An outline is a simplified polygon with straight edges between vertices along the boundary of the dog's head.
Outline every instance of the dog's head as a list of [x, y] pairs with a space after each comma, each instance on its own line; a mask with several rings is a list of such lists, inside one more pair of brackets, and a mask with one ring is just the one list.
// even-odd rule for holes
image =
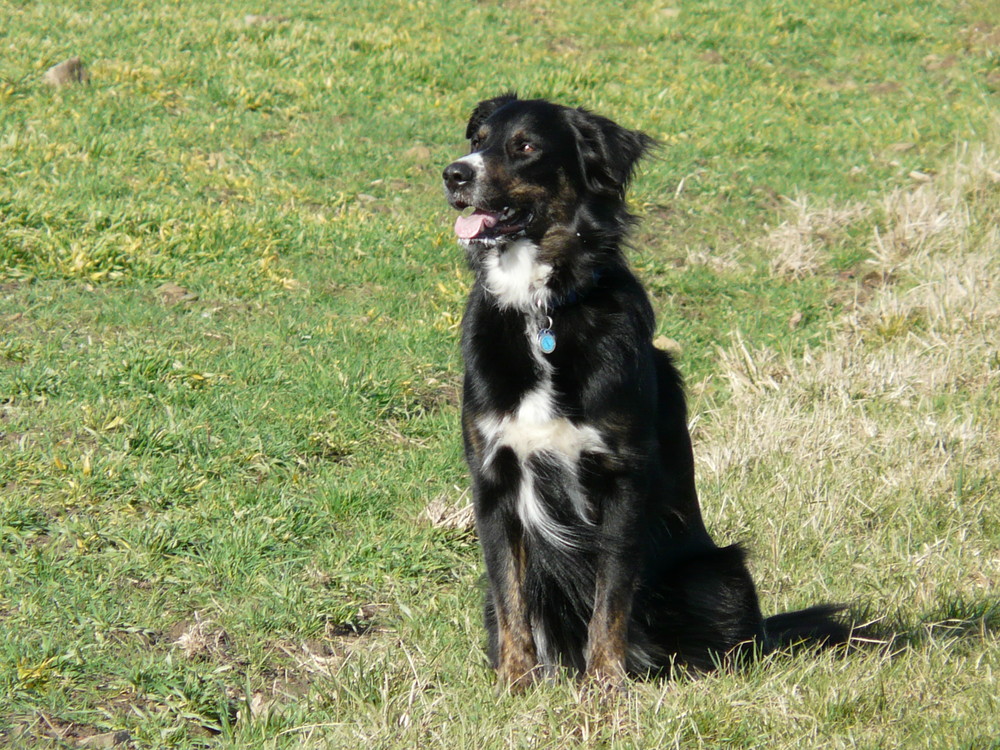
[[623, 225], [628, 217], [624, 210], [624, 194], [638, 159], [652, 146], [653, 140], [641, 132], [628, 130], [610, 120], [587, 111], [558, 105], [544, 100], [520, 100], [513, 93], [480, 102], [467, 124], [466, 135], [470, 142], [470, 153], [447, 166], [442, 174], [448, 201], [456, 210], [474, 209], [456, 220], [455, 231], [464, 246], [502, 246], [522, 236], [540, 244], [553, 231], [578, 234], [589, 230], [588, 222]]

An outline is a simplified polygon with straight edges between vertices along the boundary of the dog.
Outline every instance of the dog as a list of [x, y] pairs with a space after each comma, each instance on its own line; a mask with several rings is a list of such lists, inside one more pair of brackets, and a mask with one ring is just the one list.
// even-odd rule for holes
[[651, 137], [588, 111], [509, 93], [478, 103], [465, 129], [471, 152], [445, 167], [443, 178], [447, 202], [460, 212], [454, 228], [475, 278], [461, 325], [465, 368], [461, 419], [465, 457], [471, 474], [476, 527], [485, 562], [487, 586], [485, 612], [489, 659], [501, 683], [517, 690], [560, 669], [619, 685], [624, 677], [662, 674], [676, 668], [710, 670], [742, 654], [769, 650], [802, 641], [840, 644], [848, 635], [835, 606], [824, 605], [764, 619], [741, 546], [717, 546], [708, 534], [699, 508], [682, 380], [669, 355], [653, 347], [654, 315], [648, 296], [627, 263], [622, 249], [633, 220], [624, 197], [638, 161], [655, 145]]

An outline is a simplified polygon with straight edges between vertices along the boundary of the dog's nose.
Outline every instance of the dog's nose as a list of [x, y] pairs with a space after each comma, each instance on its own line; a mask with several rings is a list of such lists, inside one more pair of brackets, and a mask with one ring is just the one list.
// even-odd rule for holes
[[448, 189], [453, 190], [466, 184], [472, 181], [475, 176], [475, 172], [471, 165], [460, 160], [447, 166], [443, 173], [443, 179]]

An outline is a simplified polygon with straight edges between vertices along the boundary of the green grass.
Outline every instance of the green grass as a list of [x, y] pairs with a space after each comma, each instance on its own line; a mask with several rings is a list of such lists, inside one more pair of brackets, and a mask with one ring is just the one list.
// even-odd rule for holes
[[[996, 748], [999, 607], [1000, 282], [997, 96], [1000, 89], [1000, 14], [991, 2], [596, 2], [286, 3], [272, 11], [240, 2], [0, 3], [0, 629], [0, 745], [72, 747], [90, 736], [125, 730], [134, 747], [961, 747]], [[497, 695], [482, 652], [478, 549], [472, 533], [423, 521], [428, 503], [463, 504], [466, 482], [458, 435], [458, 325], [468, 281], [438, 184], [440, 168], [461, 151], [464, 119], [478, 99], [509, 89], [589, 107], [655, 135], [664, 146], [640, 171], [631, 199], [642, 218], [631, 259], [654, 297], [660, 335], [677, 342], [689, 387], [703, 506], [717, 539], [748, 543], [767, 612], [828, 600], [850, 602], [901, 634], [893, 650], [768, 660], [742, 673], [630, 685], [626, 693], [599, 701], [568, 680], [543, 685], [524, 696]], [[53, 88], [41, 81], [46, 68], [78, 54], [92, 73], [89, 85]], [[248, 26], [244, 16], [268, 11], [285, 17]]]

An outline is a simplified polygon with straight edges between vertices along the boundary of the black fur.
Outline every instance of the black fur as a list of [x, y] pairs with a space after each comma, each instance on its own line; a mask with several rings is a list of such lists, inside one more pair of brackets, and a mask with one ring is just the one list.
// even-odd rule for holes
[[[490, 583], [485, 607], [490, 659], [504, 681], [519, 687], [538, 674], [563, 666], [602, 677], [656, 673], [680, 664], [707, 670], [739, 652], [774, 648], [800, 639], [840, 643], [847, 634], [833, 607], [817, 607], [764, 620], [739, 546], [717, 547], [704, 527], [695, 489], [692, 453], [681, 379], [668, 355], [651, 346], [655, 320], [647, 295], [627, 265], [621, 248], [632, 220], [623, 198], [637, 161], [654, 145], [651, 138], [587, 111], [507, 94], [479, 103], [466, 128], [473, 152], [444, 169], [446, 195], [454, 208], [476, 210], [456, 225], [476, 277], [463, 322], [464, 387], [463, 430], [466, 457], [472, 476], [477, 527]], [[539, 329], [554, 331], [556, 349], [546, 355], [539, 348]], [[530, 260], [531, 273], [524, 273], [517, 258]]]

